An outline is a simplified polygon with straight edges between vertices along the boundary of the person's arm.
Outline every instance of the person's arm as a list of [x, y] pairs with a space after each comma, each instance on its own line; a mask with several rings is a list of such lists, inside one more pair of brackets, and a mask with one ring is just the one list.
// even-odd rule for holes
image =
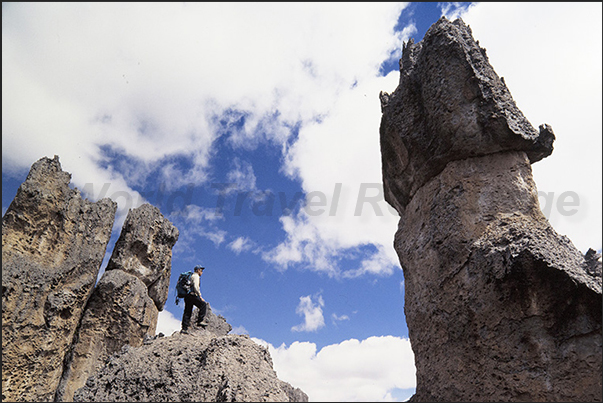
[[193, 285], [193, 293], [203, 300], [200, 290], [200, 276], [196, 273], [194, 273], [192, 277], [191, 277]]

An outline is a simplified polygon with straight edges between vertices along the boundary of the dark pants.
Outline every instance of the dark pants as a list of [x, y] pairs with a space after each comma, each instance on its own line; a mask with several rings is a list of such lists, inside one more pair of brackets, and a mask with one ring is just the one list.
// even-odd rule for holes
[[184, 312], [182, 320], [182, 330], [188, 330], [190, 323], [192, 315], [193, 306], [197, 306], [199, 310], [199, 314], [197, 320], [197, 326], [203, 320], [206, 314], [207, 309], [206, 304], [201, 298], [193, 294], [189, 294], [184, 297], [185, 305]]

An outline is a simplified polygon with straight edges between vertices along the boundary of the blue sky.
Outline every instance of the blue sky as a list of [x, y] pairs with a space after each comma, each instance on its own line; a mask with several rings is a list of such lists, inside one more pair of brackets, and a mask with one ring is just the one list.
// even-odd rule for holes
[[315, 401], [379, 401], [408, 399], [415, 389], [414, 363], [404, 316], [404, 278], [392, 245], [398, 218], [382, 199], [378, 130], [380, 118], [379, 91], [393, 92], [399, 80], [398, 65], [403, 40], [419, 39], [442, 14], [467, 21], [520, 107], [535, 127], [547, 121], [558, 135], [553, 155], [533, 166], [543, 210], [557, 231], [569, 237], [580, 250], [601, 249], [601, 3], [490, 3], [204, 4], [3, 3], [2, 176], [3, 214], [31, 166], [39, 157], [59, 155], [64, 170], [72, 173], [72, 183], [88, 198], [112, 197], [120, 207], [103, 266], [104, 270], [128, 209], [146, 202], [156, 205], [180, 230], [180, 239], [174, 247], [170, 295], [157, 329], [169, 335], [179, 328], [183, 305], [174, 305], [174, 284], [179, 273], [201, 263], [207, 267], [202, 279], [202, 294], [216, 313], [222, 314], [238, 333], [247, 334], [270, 349], [278, 376], [301, 388]]

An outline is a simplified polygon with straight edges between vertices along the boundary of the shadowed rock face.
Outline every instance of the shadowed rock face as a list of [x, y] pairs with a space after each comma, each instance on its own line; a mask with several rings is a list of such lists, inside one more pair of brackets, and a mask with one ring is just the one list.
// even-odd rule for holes
[[400, 84], [393, 94], [380, 93], [383, 115], [380, 129], [384, 188], [386, 200], [399, 211], [403, 209], [417, 190], [431, 178], [441, 172], [449, 161], [511, 150], [524, 150], [532, 163], [552, 154], [554, 136], [549, 126], [543, 126], [537, 132], [516, 106], [503, 80], [498, 77], [489, 63], [485, 52], [472, 38], [470, 29], [460, 20], [451, 23], [443, 17], [428, 30], [423, 40], [416, 44], [411, 41], [404, 47], [401, 62]]
[[381, 93], [383, 115], [380, 129], [384, 188], [387, 200], [397, 209], [401, 217], [394, 242], [405, 276], [405, 311], [417, 369], [417, 388], [413, 401], [598, 401], [602, 399], [601, 258], [589, 252], [586, 259], [568, 239], [556, 233], [540, 210], [530, 164], [550, 154], [554, 137], [549, 126], [543, 125], [537, 133], [516, 107], [503, 81], [496, 76], [483, 50], [474, 42], [469, 29], [461, 20], [450, 22], [443, 18], [430, 28], [421, 43], [407, 45], [402, 56], [400, 85], [392, 95]]
[[79, 191], [69, 188], [70, 174], [62, 170], [57, 156], [53, 159], [43, 158], [33, 164], [27, 179], [21, 186], [3, 218], [2, 225], [2, 399], [12, 401], [52, 401], [63, 370], [63, 360], [72, 340], [85, 305], [93, 289], [110, 236], [117, 205], [107, 198], [94, 203], [82, 199]]

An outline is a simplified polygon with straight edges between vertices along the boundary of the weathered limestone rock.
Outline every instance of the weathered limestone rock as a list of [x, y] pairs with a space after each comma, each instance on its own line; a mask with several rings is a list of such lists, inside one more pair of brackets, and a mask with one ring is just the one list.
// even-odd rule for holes
[[409, 43], [402, 52], [400, 85], [393, 94], [382, 94], [381, 139], [384, 187], [387, 199], [401, 215], [394, 243], [405, 275], [405, 311], [417, 369], [417, 386], [413, 401], [602, 401], [601, 261], [592, 252], [585, 258], [568, 239], [556, 233], [540, 210], [530, 164], [550, 154], [554, 135], [546, 124], [537, 133], [516, 107], [503, 81], [497, 77], [487, 60], [485, 53], [473, 40], [470, 29], [460, 20], [450, 22], [443, 18], [430, 28], [420, 44]]
[[42, 158], [33, 164], [26, 180], [21, 186], [3, 218], [2, 225], [2, 399], [10, 401], [52, 401], [63, 370], [63, 360], [72, 340], [85, 305], [93, 289], [110, 236], [117, 205], [109, 199], [103, 199], [95, 203], [82, 199], [78, 190], [69, 188], [70, 174], [62, 170], [57, 155], [54, 159]]
[[108, 267], [98, 284], [94, 287], [110, 235], [117, 205], [107, 198], [96, 203], [82, 200], [78, 191], [69, 189], [70, 174], [62, 171], [56, 157], [36, 162], [3, 219], [2, 324], [2, 401], [70, 401], [74, 399], [108, 401], [136, 400], [179, 401], [187, 400], [246, 401], [308, 401], [304, 392], [276, 378], [268, 351], [243, 336], [228, 335], [232, 328], [222, 316], [215, 316], [208, 305], [208, 326], [202, 329], [192, 326], [193, 335], [182, 335], [178, 332], [170, 338], [155, 336], [158, 313], [167, 298], [171, 268], [171, 250], [178, 237], [178, 230], [150, 204], [130, 211]]
[[158, 310], [162, 311], [167, 299], [171, 272], [171, 266], [172, 248], [178, 239], [179, 235], [178, 229], [166, 218], [162, 215], [159, 209], [149, 204], [144, 204], [139, 207], [129, 211], [118, 240], [106, 269], [108, 271], [118, 269], [136, 276], [141, 279], [148, 288], [148, 294], [154, 300]]
[[129, 345], [134, 347], [142, 345], [146, 337], [154, 336], [157, 324], [158, 311], [153, 301], [148, 295], [146, 285], [137, 277], [119, 270], [114, 270], [105, 272], [99, 281], [88, 303], [70, 354], [66, 360], [65, 371], [57, 392], [56, 401], [72, 401], [75, 390], [83, 386], [88, 378], [96, 372], [112, 354], [121, 350], [124, 345]]
[[235, 335], [219, 335], [203, 330], [196, 330], [190, 335], [176, 333], [169, 337], [159, 337], [149, 341], [139, 348], [124, 347], [123, 351], [109, 358], [105, 366], [87, 381], [86, 385], [75, 392], [74, 401], [129, 401], [133, 402], [144, 401], [178, 402], [185, 401], [253, 401], [257, 402], [274, 401], [308, 401], [307, 395], [278, 379], [272, 367], [272, 361], [268, 351], [245, 336]]
[[383, 117], [380, 125], [383, 175], [386, 200], [398, 210], [403, 210], [416, 191], [432, 177], [442, 171], [449, 161], [490, 154], [507, 150], [521, 150], [526, 152], [532, 163], [552, 154], [554, 136], [549, 126], [542, 126], [538, 133], [516, 106], [503, 80], [498, 77], [489, 63], [485, 52], [472, 38], [470, 29], [460, 20], [448, 22], [444, 17], [429, 29], [422, 41], [416, 44], [411, 40], [404, 48], [400, 62], [401, 68], [400, 83], [394, 94], [381, 93]]
[[[201, 329], [206, 330], [211, 333], [222, 336], [223, 335], [227, 335], [232, 329], [232, 327], [226, 320], [222, 315], [216, 315], [212, 312], [211, 307], [209, 303], [207, 303], [207, 311], [205, 317], [205, 321], [208, 323], [206, 327]], [[192, 314], [191, 321], [191, 329], [195, 330], [199, 329], [196, 325], [199, 313], [199, 310], [195, 307]]]
[[130, 210], [103, 276], [99, 282], [88, 304], [72, 349], [72, 353], [67, 357], [64, 374], [57, 392], [57, 401], [72, 401], [75, 390], [83, 386], [88, 378], [98, 370], [109, 356], [118, 351], [125, 345], [140, 346], [146, 338], [154, 336], [157, 323], [158, 313], [167, 299], [171, 269], [171, 250], [178, 238], [178, 230], [157, 208], [147, 203], [137, 208]]

